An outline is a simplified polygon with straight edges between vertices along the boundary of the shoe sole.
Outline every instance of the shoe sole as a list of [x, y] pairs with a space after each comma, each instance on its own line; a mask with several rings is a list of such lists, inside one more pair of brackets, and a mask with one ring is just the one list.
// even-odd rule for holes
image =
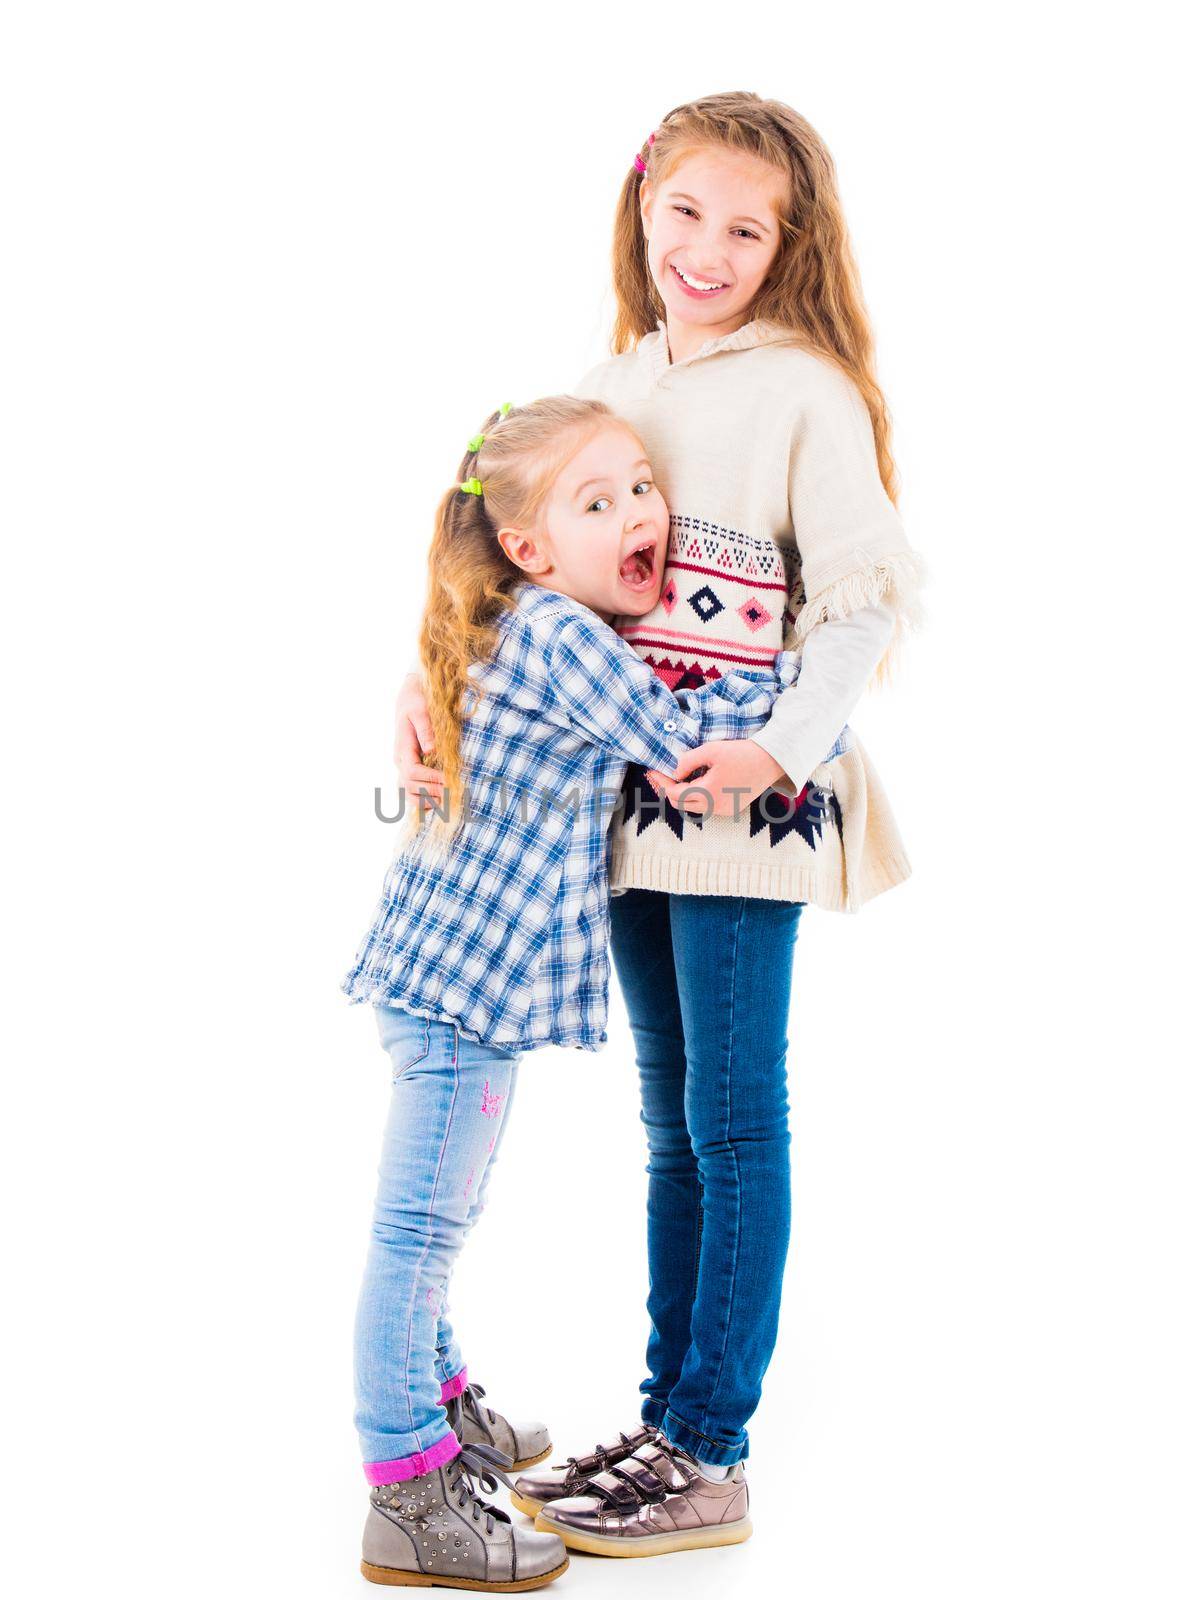
[[556, 1533], [570, 1549], [611, 1557], [632, 1558], [647, 1557], [681, 1551], [731, 1545], [749, 1540], [753, 1531], [751, 1520], [746, 1518], [734, 1523], [682, 1530], [668, 1534], [641, 1536], [604, 1536], [585, 1533], [539, 1514], [535, 1522], [535, 1531]]
[[465, 1590], [508, 1593], [525, 1591], [546, 1586], [568, 1571], [569, 1559], [547, 1573], [524, 1579], [505, 1581], [470, 1580], [440, 1576], [436, 1578], [422, 1573], [376, 1566], [363, 1560], [360, 1564], [361, 1573], [367, 1580], [377, 1584], [392, 1586], [450, 1587]]
[[523, 1471], [546, 1460], [552, 1453], [553, 1445], [548, 1445], [544, 1451], [538, 1454], [512, 1462], [510, 1466], [504, 1469], [508, 1472], [514, 1472]]
[[542, 1511], [548, 1502], [534, 1499], [523, 1495], [514, 1490], [509, 1494], [513, 1505], [528, 1516], [536, 1518]]

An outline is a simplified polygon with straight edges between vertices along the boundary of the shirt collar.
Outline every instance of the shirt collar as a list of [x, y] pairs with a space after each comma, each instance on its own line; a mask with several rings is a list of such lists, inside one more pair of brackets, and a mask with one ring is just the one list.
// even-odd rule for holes
[[596, 614], [591, 608], [557, 590], [521, 577], [514, 584], [511, 592], [518, 609], [525, 611], [547, 604], [552, 599], [560, 604], [565, 605], [588, 617], [596, 618]]
[[666, 323], [662, 319], [658, 320], [656, 329], [644, 335], [636, 347], [640, 357], [649, 367], [656, 382], [664, 374], [722, 352], [750, 348], [786, 337], [788, 330], [763, 319], [755, 318], [728, 334], [716, 337], [703, 343], [692, 355], [673, 362], [668, 361], [668, 344]]

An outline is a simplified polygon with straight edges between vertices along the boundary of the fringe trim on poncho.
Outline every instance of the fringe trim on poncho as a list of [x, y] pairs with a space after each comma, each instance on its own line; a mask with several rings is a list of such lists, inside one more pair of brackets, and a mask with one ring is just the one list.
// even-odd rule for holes
[[891, 640], [869, 684], [869, 688], [883, 687], [894, 679], [905, 640], [924, 624], [924, 614], [919, 595], [928, 575], [922, 557], [911, 551], [872, 561], [866, 552], [858, 551], [865, 564], [830, 583], [805, 602], [797, 620], [796, 633], [800, 643], [819, 623], [835, 618], [844, 618], [861, 609], [886, 604], [895, 612], [896, 620]]

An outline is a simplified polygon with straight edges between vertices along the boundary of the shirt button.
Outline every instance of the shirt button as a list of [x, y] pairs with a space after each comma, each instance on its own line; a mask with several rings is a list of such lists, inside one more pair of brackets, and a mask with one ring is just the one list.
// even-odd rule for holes
[[664, 724], [665, 731], [672, 732], [677, 730], [678, 724], [676, 720], [672, 719], [668, 719]]

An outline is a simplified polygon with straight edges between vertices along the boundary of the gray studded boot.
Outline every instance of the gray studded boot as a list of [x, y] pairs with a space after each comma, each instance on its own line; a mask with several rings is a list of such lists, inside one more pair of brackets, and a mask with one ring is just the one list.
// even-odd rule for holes
[[505, 1475], [498, 1469], [499, 1451], [467, 1445], [450, 1462], [422, 1476], [373, 1488], [363, 1539], [361, 1572], [371, 1582], [400, 1586], [438, 1586], [497, 1592], [519, 1592], [547, 1585], [568, 1569], [566, 1545], [556, 1534], [515, 1527], [506, 1513], [480, 1497], [474, 1484], [495, 1491]]

